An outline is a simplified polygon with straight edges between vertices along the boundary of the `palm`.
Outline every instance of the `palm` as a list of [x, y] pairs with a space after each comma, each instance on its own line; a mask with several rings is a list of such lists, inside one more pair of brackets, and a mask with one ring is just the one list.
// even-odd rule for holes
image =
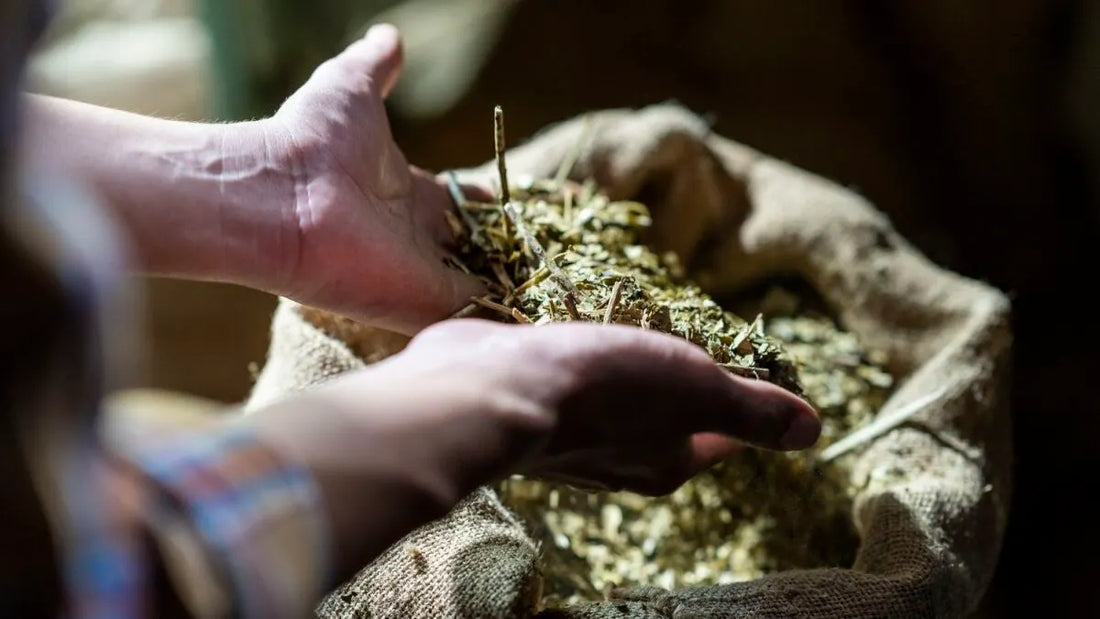
[[382, 98], [395, 80], [401, 63], [398, 47], [385, 48], [368, 40], [352, 46], [346, 53], [320, 67], [308, 83], [285, 104], [272, 121], [284, 133], [290, 165], [297, 171], [294, 217], [299, 252], [288, 296], [381, 326], [409, 333], [446, 316], [463, 305], [467, 298], [478, 291], [477, 282], [443, 265], [451, 237], [443, 213], [451, 204], [446, 190], [433, 176], [409, 166], [392, 137]]

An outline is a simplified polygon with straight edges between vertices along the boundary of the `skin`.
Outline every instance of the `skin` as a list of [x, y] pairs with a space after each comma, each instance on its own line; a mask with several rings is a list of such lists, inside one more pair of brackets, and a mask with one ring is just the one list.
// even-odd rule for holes
[[740, 379], [717, 367], [702, 350], [678, 338], [632, 328], [573, 323], [528, 328], [464, 319], [436, 325], [420, 333], [403, 352], [364, 371], [349, 374], [307, 395], [246, 419], [291, 458], [308, 463], [327, 495], [336, 538], [357, 544], [338, 544], [344, 565], [352, 570], [409, 530], [440, 515], [477, 486], [516, 472], [589, 488], [624, 489], [655, 495], [668, 493], [693, 476], [732, 454], [742, 441], [770, 449], [799, 449], [813, 444], [821, 429], [814, 411], [801, 400], [773, 385]]
[[225, 125], [167, 121], [69, 101], [33, 96], [27, 98], [28, 123], [23, 142], [27, 159], [41, 168], [58, 168], [88, 181], [114, 210], [129, 233], [143, 273], [238, 283], [351, 316], [367, 323], [410, 334], [447, 315], [481, 290], [477, 280], [442, 264], [450, 234], [442, 213], [452, 205], [444, 184], [429, 173], [409, 166], [391, 136], [382, 100], [396, 82], [401, 65], [398, 33], [391, 27], [381, 27], [317, 69], [309, 81], [270, 119]]
[[442, 265], [450, 238], [442, 213], [451, 206], [442, 182], [407, 163], [391, 135], [382, 100], [397, 81], [401, 65], [400, 39], [394, 28], [380, 25], [321, 68], [271, 119], [226, 125], [174, 122], [43, 97], [25, 96], [21, 152], [28, 164], [79, 177], [98, 191], [130, 237], [141, 273], [243, 284], [356, 318], [362, 322], [417, 335], [406, 350], [387, 360], [213, 430], [246, 423], [281, 454], [308, 467], [319, 484], [332, 529], [337, 578], [346, 577], [414, 527], [442, 514], [475, 487], [518, 472], [586, 487], [624, 489], [663, 495], [745, 444], [774, 449], [802, 449], [815, 443], [821, 428], [815, 413], [804, 401], [777, 387], [729, 375], [688, 342], [638, 329], [584, 324], [509, 326], [470, 320], [437, 323], [479, 291], [477, 281]]

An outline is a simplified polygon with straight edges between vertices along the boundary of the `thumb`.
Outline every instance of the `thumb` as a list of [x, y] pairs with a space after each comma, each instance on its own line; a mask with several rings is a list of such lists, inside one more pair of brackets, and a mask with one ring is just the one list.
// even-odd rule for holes
[[353, 43], [341, 54], [340, 60], [348, 64], [349, 68], [358, 73], [366, 74], [379, 89], [379, 92], [384, 99], [389, 94], [398, 81], [403, 63], [403, 55], [401, 37], [397, 28], [389, 24], [378, 24], [371, 27], [364, 37]]

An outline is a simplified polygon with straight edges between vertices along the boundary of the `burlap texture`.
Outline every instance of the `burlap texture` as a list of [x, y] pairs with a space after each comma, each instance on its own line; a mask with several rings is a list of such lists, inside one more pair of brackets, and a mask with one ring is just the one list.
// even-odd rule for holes
[[[319, 617], [331, 619], [470, 617], [507, 618], [522, 616], [538, 602], [540, 581], [536, 569], [537, 548], [515, 516], [504, 507], [491, 489], [483, 488], [472, 494], [442, 519], [409, 534], [323, 600], [317, 611]], [[363, 367], [403, 347], [407, 337], [366, 328], [354, 322], [283, 300], [275, 312], [270, 355], [245, 408], [250, 412], [291, 393], [316, 385], [344, 372]]]
[[[881, 415], [938, 391], [941, 396], [902, 426], [867, 444], [856, 457], [852, 480], [860, 490], [853, 515], [862, 543], [853, 567], [785, 572], [747, 583], [672, 592], [648, 589], [623, 592], [622, 599], [565, 611], [562, 616], [584, 617], [889, 616], [961, 616], [974, 608], [993, 574], [1005, 525], [1011, 485], [1010, 421], [1007, 404], [1010, 338], [1008, 301], [999, 291], [936, 267], [896, 234], [885, 217], [855, 193], [709, 132], [702, 120], [678, 107], [666, 104], [637, 111], [616, 110], [594, 113], [573, 177], [593, 177], [616, 198], [635, 198], [650, 206], [655, 219], [651, 244], [678, 252], [694, 275], [712, 294], [721, 295], [774, 276], [800, 276], [824, 297], [847, 329], [856, 333], [868, 348], [882, 351], [901, 384]], [[502, 572], [499, 564], [481, 566], [499, 577], [494, 586], [456, 587], [455, 570], [440, 567], [439, 580], [410, 579], [402, 547], [419, 539], [452, 537], [439, 559], [425, 555], [429, 565], [468, 565], [492, 534], [464, 508], [412, 534], [341, 590], [359, 593], [334, 616], [441, 617], [503, 616], [531, 600], [534, 552], [507, 555], [518, 563]], [[405, 340], [284, 301], [275, 318], [270, 357], [253, 395], [252, 406], [306, 386], [399, 349]], [[552, 128], [507, 154], [512, 178], [551, 176], [586, 132], [584, 121], [576, 119]], [[459, 173], [463, 181], [495, 184], [493, 167], [489, 164]], [[519, 524], [509, 517], [494, 522], [508, 542], [526, 539]], [[333, 613], [338, 605], [329, 597], [321, 613]], [[406, 600], [398, 612], [393, 599]]]

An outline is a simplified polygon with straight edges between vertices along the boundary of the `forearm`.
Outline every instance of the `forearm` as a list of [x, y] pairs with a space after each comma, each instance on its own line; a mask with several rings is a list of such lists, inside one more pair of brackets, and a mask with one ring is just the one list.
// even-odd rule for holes
[[316, 603], [314, 597], [356, 573], [409, 532], [444, 514], [475, 487], [500, 477], [504, 442], [498, 425], [466, 404], [452, 409], [453, 398], [408, 396], [417, 406], [403, 408], [395, 398], [410, 389], [392, 375], [366, 385], [352, 375], [333, 384], [290, 398], [247, 416], [157, 417], [131, 415], [113, 418], [103, 429], [108, 444], [123, 466], [119, 468], [141, 489], [140, 516], [148, 526], [177, 593], [197, 616], [223, 616], [230, 605], [239, 616], [294, 616]]
[[205, 124], [163, 120], [69, 101], [31, 95], [27, 97], [26, 154], [31, 165], [43, 171], [73, 176], [96, 192], [128, 232], [143, 273], [230, 282], [271, 289], [284, 265], [278, 264], [280, 257], [295, 255], [296, 237], [282, 232], [297, 229], [285, 220], [293, 217], [294, 179], [272, 160], [263, 123]]
[[373, 389], [323, 389], [289, 400], [253, 414], [248, 422], [264, 440], [288, 459], [307, 465], [320, 489], [334, 542], [332, 557], [336, 579], [349, 577], [414, 529], [442, 516], [467, 493], [494, 476], [481, 464], [487, 458], [468, 453], [470, 440], [492, 443], [492, 428], [477, 431], [439, 406], [430, 415], [377, 396], [387, 388], [380, 385]]

